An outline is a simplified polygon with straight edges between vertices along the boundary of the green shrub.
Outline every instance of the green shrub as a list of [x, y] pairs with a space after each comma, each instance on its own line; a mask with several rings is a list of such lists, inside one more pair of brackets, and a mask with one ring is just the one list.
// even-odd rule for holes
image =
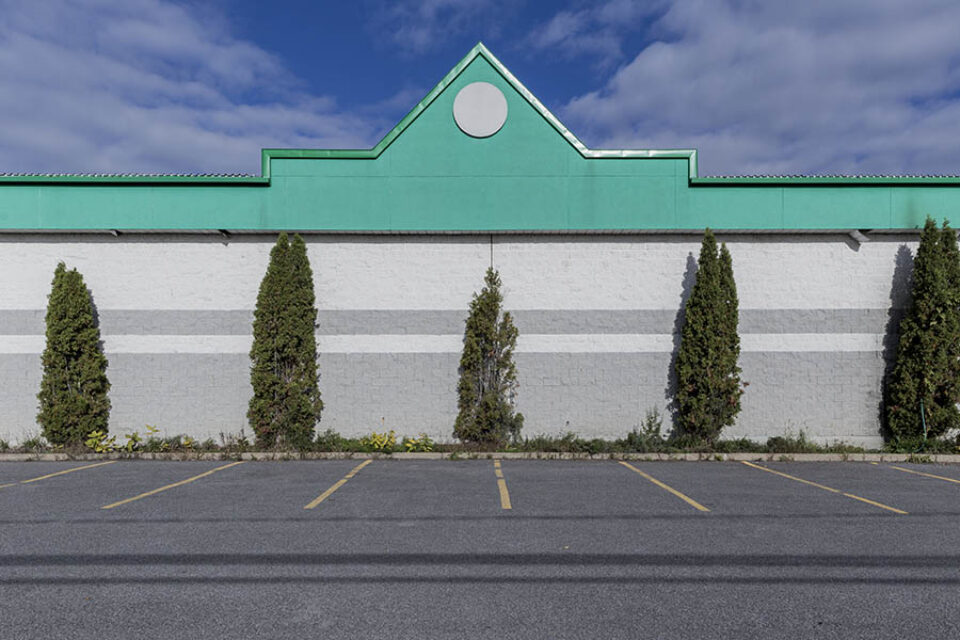
[[658, 409], [654, 407], [646, 412], [644, 421], [640, 428], [635, 428], [623, 439], [616, 442], [617, 447], [625, 451], [644, 453], [662, 452], [666, 447], [666, 441], [662, 434], [662, 417]]
[[391, 453], [395, 451], [397, 443], [397, 438], [394, 430], [382, 433], [374, 432], [360, 439], [360, 445], [364, 450], [376, 452]]
[[513, 358], [518, 333], [509, 312], [502, 312], [501, 280], [496, 270], [489, 268], [485, 276], [485, 286], [472, 299], [465, 329], [464, 345], [459, 367], [458, 398], [458, 413], [454, 427], [454, 436], [465, 442], [501, 445], [508, 440], [517, 441], [523, 424], [523, 415], [514, 411], [517, 383], [517, 373]]
[[960, 438], [956, 439], [947, 439], [943, 438], [933, 439], [929, 438], [925, 439], [921, 436], [912, 436], [889, 441], [885, 447], [886, 451], [897, 453], [921, 453], [944, 454], [955, 454], [960, 453]]
[[346, 440], [336, 431], [332, 429], [328, 429], [318, 435], [313, 447], [315, 451], [328, 452], [345, 451]]
[[196, 441], [189, 437], [184, 435], [174, 435], [176, 436], [160, 437], [152, 436], [147, 438], [140, 446], [141, 451], [153, 453], [160, 453], [180, 451], [191, 451], [195, 449], [196, 445]]
[[543, 434], [537, 435], [532, 438], [526, 438], [509, 449], [514, 450], [534, 452], [563, 453], [585, 453], [596, 454], [620, 450], [619, 444], [598, 438], [586, 439], [579, 436], [574, 432], [570, 431], [558, 436], [548, 436]]
[[406, 452], [432, 452], [433, 450], [434, 444], [431, 438], [425, 433], [420, 433], [417, 438], [404, 438], [402, 443], [403, 447]]
[[20, 448], [26, 451], [41, 451], [48, 448], [48, 444], [42, 436], [32, 436], [23, 440], [20, 445]]
[[247, 417], [261, 447], [290, 446], [302, 449], [310, 448], [323, 406], [318, 385], [317, 356], [315, 333], [317, 314], [312, 274], [304, 241], [297, 235], [289, 243], [285, 233], [281, 233], [270, 255], [270, 263], [259, 290], [253, 324], [254, 341], [250, 353], [252, 394]]
[[122, 447], [127, 453], [131, 453], [140, 449], [142, 441], [141, 436], [136, 432], [132, 432], [126, 435], [127, 442]]
[[723, 428], [734, 424], [736, 417], [740, 410], [740, 398], [743, 393], [739, 367], [738, 302], [730, 255], [724, 243], [718, 252], [715, 238], [709, 228], [705, 232], [699, 258], [695, 284], [685, 306], [684, 321], [676, 364], [677, 388], [675, 399], [677, 411], [677, 432], [684, 440], [691, 443], [702, 441], [709, 446], [718, 439]]
[[84, 441], [85, 446], [97, 453], [106, 453], [116, 451], [116, 436], [110, 436], [108, 437], [106, 433], [98, 430], [89, 433]]
[[219, 435], [221, 443], [220, 447], [224, 452], [242, 453], [251, 449], [251, 444], [245, 434], [245, 430], [241, 429], [240, 433], [236, 435], [222, 432]]
[[[557, 437], [550, 437], [544, 434], [538, 434], [529, 438], [525, 437], [521, 442], [515, 444], [515, 448], [524, 451], [557, 451]], [[575, 434], [568, 434], [572, 436]]]
[[581, 448], [582, 439], [578, 437], [576, 433], [572, 432], [567, 432], [558, 436], [549, 436], [545, 434], [538, 434], [530, 438], [524, 438], [517, 448], [522, 451], [563, 452], [572, 452]]
[[862, 453], [867, 452], [865, 448], [861, 446], [849, 444], [843, 441], [835, 441], [822, 447], [822, 451], [830, 453]]
[[163, 439], [155, 437], [148, 437], [142, 444], [140, 450], [145, 452], [154, 453], [169, 451], [169, 445], [163, 441]]
[[759, 443], [748, 438], [741, 438], [725, 440], [721, 439], [714, 443], [712, 450], [718, 453], [736, 453], [757, 452], [762, 451], [766, 448]]
[[766, 450], [771, 453], [816, 453], [824, 451], [824, 447], [808, 440], [804, 431], [800, 430], [796, 436], [789, 433], [783, 436], [775, 436], [768, 438], [766, 445]]
[[3, 439], [0, 439], [0, 453], [3, 453], [9, 451], [11, 447], [10, 446], [9, 442]]
[[955, 231], [944, 221], [942, 229], [938, 229], [935, 222], [928, 216], [914, 262], [911, 306], [900, 323], [895, 362], [886, 384], [886, 431], [895, 448], [901, 448], [899, 442], [912, 443], [918, 439], [935, 439], [950, 430], [960, 427], [960, 411], [957, 406], [960, 396], [960, 260]]
[[38, 395], [39, 407], [37, 418], [45, 438], [54, 445], [80, 445], [92, 431], [108, 433], [108, 419], [111, 406], [108, 396], [110, 385], [106, 375], [107, 360], [102, 351], [91, 296], [80, 274], [74, 268], [68, 271], [62, 261], [56, 268], [46, 314], [46, 346], [42, 355], [43, 374]]

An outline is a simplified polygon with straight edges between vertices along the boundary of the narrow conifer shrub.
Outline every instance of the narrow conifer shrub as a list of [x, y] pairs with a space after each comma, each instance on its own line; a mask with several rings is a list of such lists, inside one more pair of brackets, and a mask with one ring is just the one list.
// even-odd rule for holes
[[459, 368], [458, 399], [458, 413], [454, 428], [454, 436], [466, 442], [496, 445], [518, 440], [523, 421], [523, 415], [515, 411], [515, 398], [518, 385], [516, 368], [513, 357], [518, 331], [509, 312], [502, 312], [501, 281], [498, 272], [491, 268], [485, 274], [485, 286], [472, 299], [465, 329], [463, 350]]
[[39, 407], [37, 420], [47, 441], [56, 445], [78, 445], [93, 431], [107, 433], [111, 405], [108, 395], [110, 385], [106, 373], [108, 362], [102, 351], [99, 330], [96, 322], [91, 295], [85, 285], [82, 275], [75, 269], [68, 270], [62, 261], [56, 268], [46, 314], [46, 346], [42, 355], [42, 380], [38, 395]]
[[285, 233], [281, 233], [270, 255], [270, 261], [259, 290], [253, 325], [254, 342], [250, 352], [253, 395], [249, 403], [248, 418], [260, 446], [305, 448], [311, 443], [323, 406], [318, 385], [317, 351], [315, 334], [317, 314], [312, 273], [304, 241], [297, 234], [290, 243]]
[[888, 435], [894, 444], [937, 437], [952, 429], [960, 428], [960, 412], [957, 407], [960, 397], [960, 255], [958, 251], [956, 233], [945, 220], [941, 230], [928, 216], [914, 262], [910, 308], [901, 321], [894, 365], [886, 385], [886, 422]]
[[685, 306], [685, 318], [676, 363], [677, 389], [675, 398], [678, 435], [686, 440], [711, 444], [717, 441], [723, 428], [733, 425], [741, 406], [740, 402], [744, 385], [740, 378], [741, 369], [738, 365], [740, 346], [738, 331], [738, 301], [730, 253], [724, 244], [719, 250], [711, 229], [706, 229], [699, 258], [695, 284]]

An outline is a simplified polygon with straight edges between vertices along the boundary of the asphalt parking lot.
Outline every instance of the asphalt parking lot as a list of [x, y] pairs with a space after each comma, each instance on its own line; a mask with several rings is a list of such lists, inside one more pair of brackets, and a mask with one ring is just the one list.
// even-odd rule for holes
[[941, 465], [822, 463], [519, 461], [334, 461], [216, 462], [0, 463], [0, 638], [846, 638], [958, 638], [957, 595], [960, 582], [960, 468]]

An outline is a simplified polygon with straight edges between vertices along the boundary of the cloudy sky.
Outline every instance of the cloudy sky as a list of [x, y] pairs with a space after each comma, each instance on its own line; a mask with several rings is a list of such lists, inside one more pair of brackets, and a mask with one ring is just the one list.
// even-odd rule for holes
[[0, 172], [258, 172], [260, 147], [363, 148], [373, 145], [480, 39], [588, 146], [599, 148], [698, 148], [701, 174], [960, 174], [960, 3], [955, 0], [562, 0], [554, 2], [511, 0], [63, 0], [0, 0]]

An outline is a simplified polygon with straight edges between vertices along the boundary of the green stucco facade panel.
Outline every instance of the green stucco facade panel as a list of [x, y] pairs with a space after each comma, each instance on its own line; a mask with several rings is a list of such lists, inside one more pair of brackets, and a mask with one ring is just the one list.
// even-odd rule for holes
[[[695, 151], [623, 151], [587, 149], [480, 44], [401, 122], [371, 150], [265, 150], [263, 176], [247, 178], [162, 176], [158, 177], [0, 176], [0, 228], [15, 230], [271, 230], [392, 232], [413, 231], [523, 231], [698, 230], [704, 228], [750, 230], [913, 229], [921, 226], [925, 217], [955, 218], [960, 208], [960, 179], [801, 178], [697, 179]], [[477, 139], [462, 133], [453, 118], [453, 102], [459, 90], [473, 82], [488, 82], [502, 90], [509, 112], [503, 127], [489, 138]]]
[[678, 229], [702, 229], [708, 226], [715, 229], [751, 229], [768, 230], [784, 228], [783, 211], [783, 199], [781, 190], [768, 188], [762, 189], [744, 187], [698, 188], [692, 189], [684, 185], [677, 190], [678, 210]]
[[798, 228], [797, 224], [806, 224], [813, 228], [859, 228], [888, 227], [892, 221], [890, 215], [890, 196], [888, 187], [824, 187], [815, 189], [803, 188], [780, 188], [783, 195], [783, 225], [788, 228]]

